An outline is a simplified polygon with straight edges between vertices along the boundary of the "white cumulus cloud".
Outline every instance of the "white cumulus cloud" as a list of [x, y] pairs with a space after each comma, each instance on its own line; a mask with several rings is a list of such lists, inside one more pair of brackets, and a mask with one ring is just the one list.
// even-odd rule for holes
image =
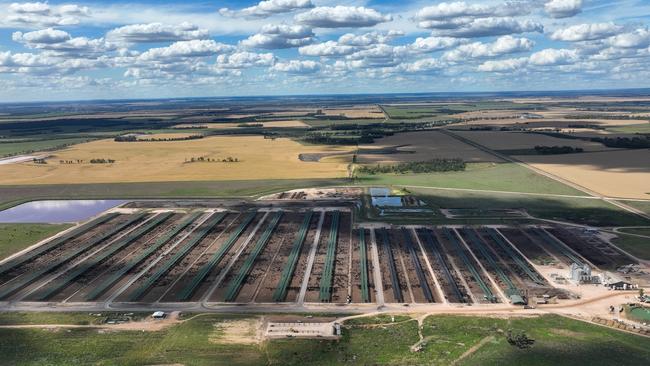
[[368, 27], [393, 20], [391, 16], [382, 14], [376, 10], [364, 7], [357, 7], [343, 6], [339, 5], [334, 7], [316, 7], [304, 13], [299, 14], [294, 17], [296, 22], [316, 28], [340, 28], [353, 27], [357, 28], [364, 27]]
[[314, 61], [310, 60], [291, 60], [287, 62], [279, 62], [274, 65], [271, 69], [275, 71], [283, 72], [293, 74], [307, 74], [314, 73], [320, 70], [320, 64]]
[[598, 40], [615, 35], [621, 31], [624, 27], [611, 23], [592, 23], [590, 24], [580, 24], [557, 30], [551, 34], [550, 38], [555, 40], [574, 42]]
[[574, 16], [578, 14], [582, 11], [582, 0], [550, 0], [545, 5], [545, 9], [548, 14], [553, 18], [566, 18]]
[[275, 49], [280, 49], [298, 47], [312, 43], [314, 38], [314, 34], [310, 28], [302, 25], [292, 25], [284, 24], [274, 25], [270, 24], [264, 26], [259, 33], [254, 34], [241, 42], [241, 45], [248, 48]]
[[107, 33], [107, 39], [113, 41], [117, 41], [129, 43], [152, 43], [161, 42], [178, 41], [207, 38], [209, 34], [207, 30], [201, 29], [187, 21], [177, 25], [170, 25], [156, 22], [156, 23], [126, 25], [112, 30]]
[[266, 18], [276, 14], [289, 13], [298, 10], [313, 8], [314, 6], [311, 0], [267, 0], [260, 2], [256, 5], [238, 10], [232, 10], [228, 8], [222, 8], [218, 11], [221, 15], [229, 17], [243, 17]]

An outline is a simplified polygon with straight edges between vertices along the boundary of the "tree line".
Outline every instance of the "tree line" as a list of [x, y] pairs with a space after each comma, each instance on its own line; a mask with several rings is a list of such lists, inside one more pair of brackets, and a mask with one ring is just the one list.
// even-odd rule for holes
[[583, 148], [578, 148], [580, 147], [575, 148], [571, 146], [543, 146], [539, 145], [534, 147], [535, 151], [540, 154], [544, 155], [565, 154], [576, 153], [580, 153], [584, 151]]
[[466, 168], [466, 163], [461, 159], [434, 159], [429, 161], [417, 162], [406, 162], [395, 164], [389, 164], [363, 165], [357, 168], [358, 172], [372, 175], [386, 173], [395, 173], [399, 174], [414, 173], [444, 172], [453, 171], [464, 171]]
[[205, 136], [202, 135], [194, 135], [179, 137], [157, 138], [140, 139], [135, 135], [122, 135], [114, 138], [114, 142], [157, 142], [176, 141], [180, 141], [201, 139]]

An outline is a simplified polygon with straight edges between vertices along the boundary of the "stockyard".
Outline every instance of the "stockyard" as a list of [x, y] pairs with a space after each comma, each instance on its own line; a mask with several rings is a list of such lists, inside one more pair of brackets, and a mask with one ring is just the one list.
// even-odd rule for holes
[[[592, 276], [604, 275], [638, 262], [600, 237], [579, 228], [554, 224], [486, 225], [398, 225], [374, 222], [368, 224], [357, 218], [357, 200], [350, 198], [331, 200], [308, 200], [290, 197], [282, 200], [269, 198], [255, 201], [134, 201], [105, 212], [0, 262], [0, 301], [3, 309], [89, 309], [144, 310], [156, 308], [183, 310], [232, 311], [234, 305], [240, 311], [286, 311], [307, 310], [366, 312], [374, 309], [417, 310], [476, 307], [488, 310], [494, 306], [509, 307], [539, 301], [556, 304], [582, 297], [581, 286], [570, 281], [571, 266], [589, 267]], [[632, 274], [634, 283], [645, 283], [648, 279], [639, 274]]]

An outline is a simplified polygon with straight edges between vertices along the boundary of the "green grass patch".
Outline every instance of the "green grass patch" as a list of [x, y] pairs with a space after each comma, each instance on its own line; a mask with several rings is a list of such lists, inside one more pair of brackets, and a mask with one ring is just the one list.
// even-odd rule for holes
[[337, 365], [344, 364], [367, 365], [407, 365], [423, 364], [424, 358], [420, 355], [409, 352], [409, 346], [418, 341], [417, 322], [413, 320], [406, 322], [383, 326], [345, 326], [341, 341], [297, 340], [278, 340], [269, 343], [267, 347], [270, 363], [274, 365]]
[[514, 163], [468, 163], [465, 171], [455, 172], [443, 172], [416, 174], [378, 174], [374, 175], [359, 174], [355, 183], [362, 185], [404, 185], [451, 188], [504, 191], [514, 192], [573, 195], [583, 196], [587, 194], [566, 185], [536, 173], [531, 170]]
[[622, 203], [640, 210], [646, 213], [646, 214], [650, 214], [650, 201], [621, 201]]
[[40, 241], [72, 226], [68, 224], [0, 224], [0, 259], [3, 259], [36, 243]]
[[618, 237], [613, 239], [612, 238], [612, 243], [617, 246], [633, 255], [642, 259], [650, 260], [650, 239], [636, 236], [632, 235], [628, 235], [624, 233], [617, 233]]
[[650, 134], [650, 123], [646, 123], [644, 124], [637, 124], [621, 126], [611, 127], [607, 128], [608, 131], [618, 133], [633, 133], [646, 134]]
[[52, 149], [64, 148], [68, 146], [85, 142], [91, 140], [87, 138], [67, 138], [63, 139], [41, 140], [19, 142], [3, 142], [0, 139], [0, 157], [10, 156], [24, 154], [29, 154], [29, 153]]
[[504, 330], [523, 331], [530, 338], [535, 340], [534, 346], [527, 349], [520, 349], [509, 344], [505, 336], [499, 335], [492, 341], [480, 348], [461, 363], [463, 365], [531, 365], [637, 365], [646, 364], [650, 356], [650, 339], [620, 332], [586, 323], [557, 316], [546, 316], [533, 319], [517, 318], [493, 322]]
[[641, 226], [650, 225], [649, 221], [601, 200], [588, 198], [552, 197], [535, 196], [515, 194], [459, 191], [455, 191], [425, 188], [409, 188], [411, 192], [434, 208], [464, 208], [487, 209], [511, 209], [516, 208], [525, 209], [529, 214], [539, 218], [566, 221], [587, 225], [604, 227], [613, 226]]
[[648, 228], [622, 228], [618, 230], [621, 232], [628, 233], [632, 234], [649, 236], [650, 238], [650, 227]]
[[381, 314], [381, 315], [366, 317], [354, 318], [346, 321], [345, 324], [348, 325], [361, 325], [380, 324], [384, 324], [397, 323], [412, 320], [413, 318], [407, 315], [389, 314]]
[[[224, 321], [236, 319], [251, 319], [253, 315], [204, 314], [177, 325], [156, 332], [112, 331], [98, 328], [16, 329], [0, 328], [0, 363], [8, 365], [133, 365], [156, 364], [213, 365], [339, 365], [347, 364], [364, 365], [449, 365], [482, 340], [487, 340], [459, 363], [469, 365], [515, 364], [536, 365], [616, 364], [621, 365], [643, 365], [650, 356], [650, 339], [582, 322], [551, 315], [534, 318], [512, 318], [508, 319], [441, 315], [428, 317], [421, 328], [425, 339], [420, 352], [411, 352], [410, 347], [418, 341], [418, 323], [414, 320], [407, 320], [393, 324], [371, 324], [375, 321], [382, 321], [384, 317], [371, 318], [368, 324], [344, 323], [342, 338], [336, 341], [317, 339], [284, 339], [268, 341], [259, 345], [230, 343], [223, 340], [224, 331], [220, 324]], [[522, 332], [536, 341], [529, 349], [520, 349], [507, 343], [507, 331]], [[51, 314], [44, 320], [53, 320]]]
[[306, 124], [312, 127], [326, 127], [336, 125], [359, 125], [380, 124], [384, 122], [384, 118], [368, 119], [319, 119], [301, 118], [300, 120]]
[[0, 209], [8, 208], [27, 201], [45, 199], [102, 199], [175, 198], [193, 198], [258, 196], [292, 189], [350, 184], [348, 179], [288, 179], [286, 180], [254, 180], [167, 182], [117, 183], [54, 185], [38, 185], [0, 186]]
[[2, 312], [0, 315], [0, 325], [95, 325], [104, 324], [107, 320], [116, 319], [126, 319], [139, 320], [152, 314], [150, 313], [127, 313], [105, 312], [12, 312]]

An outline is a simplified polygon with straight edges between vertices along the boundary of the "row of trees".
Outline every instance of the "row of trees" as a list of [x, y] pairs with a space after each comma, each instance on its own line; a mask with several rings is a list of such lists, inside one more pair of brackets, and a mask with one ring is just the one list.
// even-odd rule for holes
[[571, 146], [543, 146], [539, 145], [534, 147], [535, 151], [540, 154], [544, 155], [565, 154], [576, 153], [580, 153], [584, 151], [582, 148], [575, 148]]
[[650, 136], [645, 136], [643, 137], [634, 137], [630, 138], [626, 137], [619, 137], [613, 138], [607, 137], [603, 138], [599, 137], [593, 138], [590, 140], [597, 142], [599, 142], [608, 147], [617, 148], [637, 149], [641, 149], [650, 148]]
[[357, 169], [358, 172], [373, 175], [383, 173], [396, 173], [400, 174], [413, 173], [445, 172], [452, 171], [464, 171], [466, 168], [466, 163], [461, 159], [433, 159], [433, 160], [421, 162], [407, 162], [395, 164], [389, 164], [385, 165], [379, 164], [372, 166], [367, 165], [361, 166]]
[[150, 142], [173, 141], [180, 141], [200, 139], [204, 137], [203, 135], [193, 135], [178, 137], [159, 138], [155, 138], [139, 139], [137, 135], [122, 135], [114, 138], [114, 142]]
[[[94, 164], [111, 164], [116, 162], [116, 160], [108, 158], [94, 158], [89, 160], [89, 163]], [[82, 159], [78, 159], [74, 160], [59, 160], [60, 165], [61, 164], [82, 164], [86, 161]]]
[[222, 162], [227, 163], [236, 162], [240, 162], [239, 158], [233, 157], [229, 157], [221, 159], [205, 157], [192, 157], [189, 159], [185, 159], [186, 164], [187, 163], [202, 162]]
[[116, 162], [117, 161], [113, 159], [95, 158], [94, 158], [90, 160], [91, 165], [92, 164], [111, 164]]

